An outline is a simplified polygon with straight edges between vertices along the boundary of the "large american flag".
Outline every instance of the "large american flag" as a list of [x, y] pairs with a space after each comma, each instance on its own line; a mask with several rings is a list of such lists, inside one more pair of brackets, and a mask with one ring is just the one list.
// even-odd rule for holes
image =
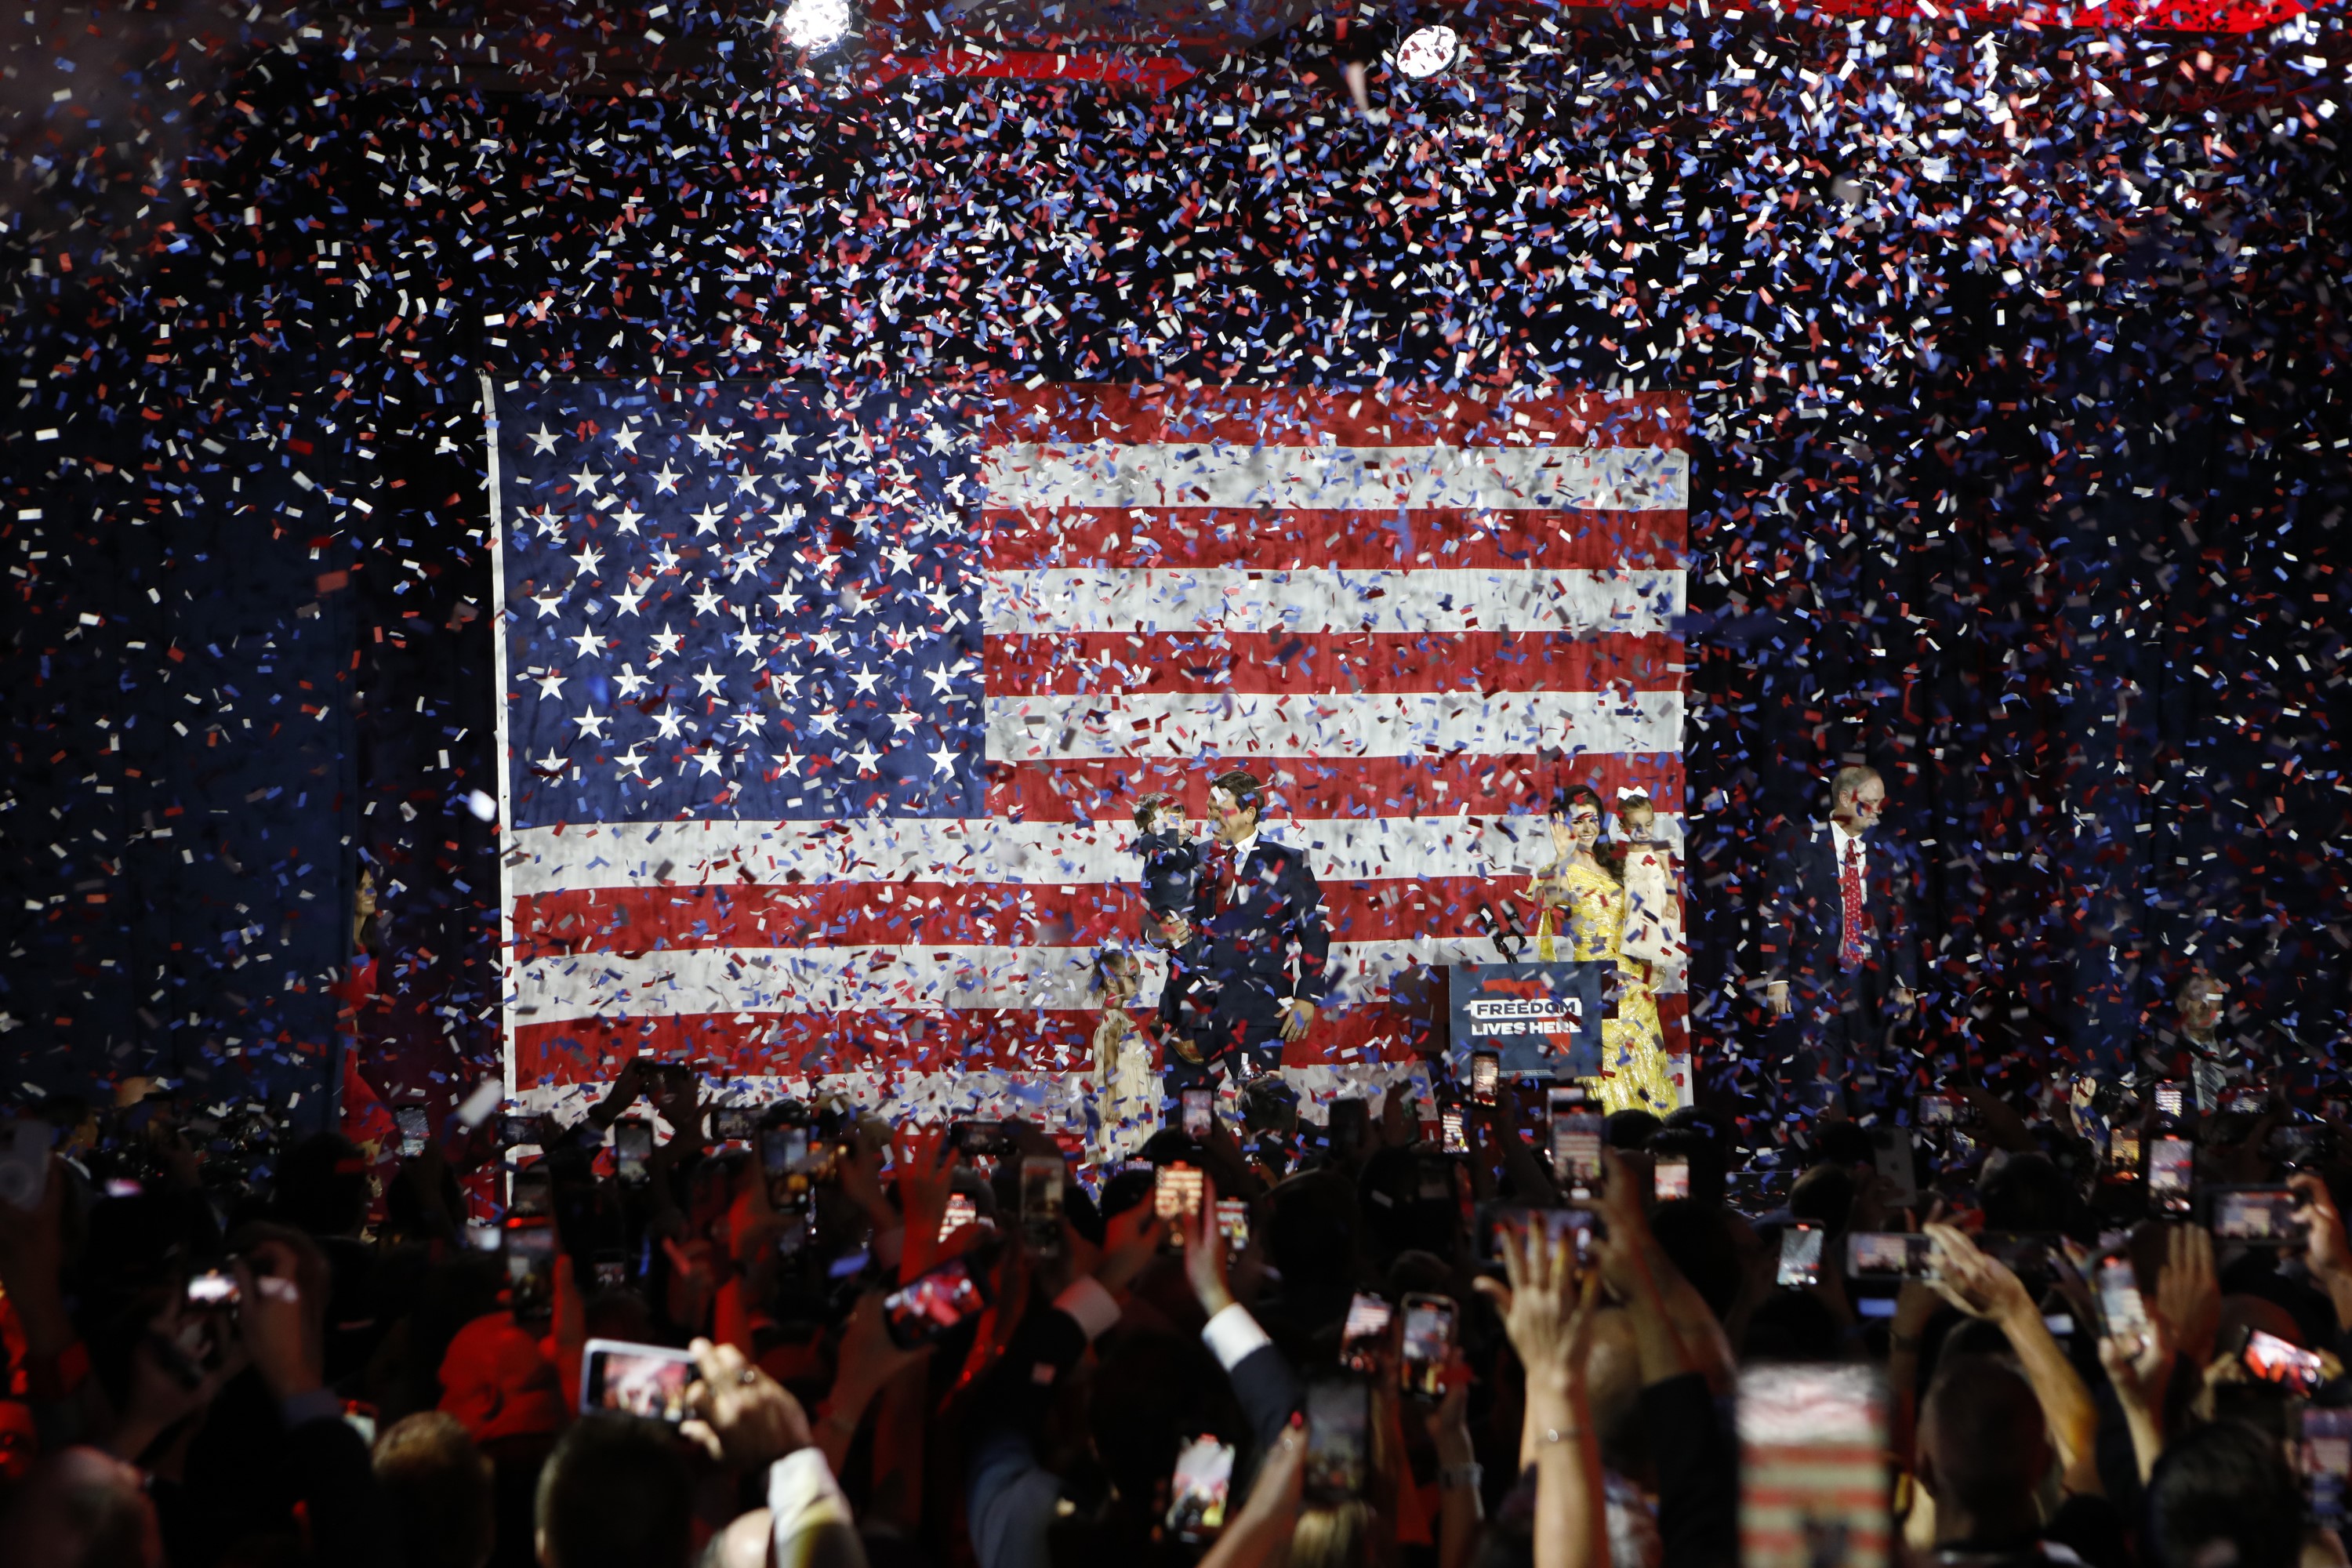
[[[1323, 888], [1338, 989], [1288, 1062], [1310, 1091], [1394, 1075], [1441, 1017], [1433, 965], [1494, 958], [1526, 877], [1551, 858], [1541, 813], [1555, 788], [1645, 784], [1679, 840], [1687, 442], [1684, 406], [1668, 396], [1045, 385], [992, 395], [917, 386], [590, 382], [493, 394], [491, 503], [499, 524], [506, 1043], [510, 1089], [538, 1102], [604, 1080], [632, 1054], [693, 1058], [756, 1094], [806, 1093], [814, 1079], [896, 1114], [1069, 1113], [1099, 1012], [1096, 956], [1135, 937], [1142, 910], [1131, 809], [1146, 793], [1175, 795], [1203, 833], [1207, 779], [1239, 765], [1270, 782], [1267, 832], [1304, 849]], [[1667, 997], [1669, 1038], [1682, 1039], [1680, 997]]]

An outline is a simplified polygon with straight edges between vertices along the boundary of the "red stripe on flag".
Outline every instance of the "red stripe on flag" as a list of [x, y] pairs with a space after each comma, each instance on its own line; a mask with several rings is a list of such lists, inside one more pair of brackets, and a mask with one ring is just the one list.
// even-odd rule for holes
[[1684, 684], [1686, 648], [1679, 637], [1610, 635], [1588, 638], [1552, 633], [1090, 633], [990, 636], [985, 640], [985, 685], [991, 696], [1147, 692], [1257, 693], [1391, 693], [1441, 691], [1596, 691], [1620, 687], [1646, 691], [1677, 689]]
[[1406, 570], [1421, 569], [1553, 570], [1670, 569], [1681, 566], [1687, 538], [1687, 514], [1679, 510], [1598, 511], [1324, 509], [1276, 510], [1157, 506], [1145, 508], [990, 509], [983, 513], [987, 565], [995, 571], [1079, 567]]
[[1033, 822], [1089, 822], [1129, 816], [1146, 794], [1175, 796], [1189, 817], [1206, 818], [1208, 783], [1228, 765], [1244, 767], [1270, 786], [1269, 818], [1325, 819], [1546, 811], [1552, 793], [1577, 784], [1589, 784], [1612, 803], [1621, 785], [1646, 788], [1661, 812], [1683, 811], [1682, 761], [1677, 753], [1608, 753], [1559, 758], [1521, 754], [1347, 758], [1074, 759], [988, 765], [988, 809], [990, 816]]
[[1575, 393], [1518, 395], [1395, 386], [1379, 394], [1288, 387], [1214, 387], [1094, 384], [1009, 389], [992, 398], [1000, 409], [985, 436], [991, 444], [1110, 442], [1131, 444], [1219, 442], [1241, 447], [1534, 446], [1688, 447], [1686, 404], [1678, 395]]
[[[570, 890], [521, 896], [514, 905], [515, 955], [519, 962], [593, 952], [632, 956], [647, 952], [730, 948], [751, 951], [840, 946], [1088, 946], [1136, 940], [1147, 910], [1134, 884], [1080, 886], [899, 882], [785, 886], [746, 884]], [[1324, 922], [1335, 941], [1484, 938], [1509, 910], [1530, 922], [1527, 877], [1326, 882], [1322, 886]]]
[[[524, 1085], [606, 1084], [629, 1059], [639, 1055], [691, 1060], [714, 1075], [813, 1075], [857, 1071], [955, 1073], [985, 1070], [1057, 1072], [1091, 1070], [1091, 1037], [1099, 1016], [1090, 1012], [979, 1009], [920, 1014], [853, 1013], [681, 1015], [609, 1023], [594, 1020], [556, 1024], [524, 1021], [515, 1031], [517, 1081]], [[1357, 1007], [1320, 1016], [1307, 1038], [1286, 1048], [1285, 1065], [1299, 1067], [1409, 1059], [1423, 1032], [1423, 1015], [1401, 1005]]]

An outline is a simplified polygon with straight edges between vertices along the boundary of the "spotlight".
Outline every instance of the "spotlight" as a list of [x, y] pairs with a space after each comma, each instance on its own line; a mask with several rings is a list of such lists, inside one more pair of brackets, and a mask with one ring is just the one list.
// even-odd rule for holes
[[1463, 54], [1460, 35], [1450, 26], [1432, 24], [1417, 29], [1406, 37], [1396, 48], [1393, 63], [1406, 77], [1424, 80], [1454, 67]]
[[820, 54], [840, 42], [850, 31], [851, 15], [848, 0], [791, 0], [780, 19], [780, 30], [786, 42], [808, 54]]

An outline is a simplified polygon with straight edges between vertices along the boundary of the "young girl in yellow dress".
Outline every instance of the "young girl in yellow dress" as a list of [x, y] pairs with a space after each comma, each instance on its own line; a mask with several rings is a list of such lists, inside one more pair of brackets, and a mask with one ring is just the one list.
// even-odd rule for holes
[[1679, 1107], [1682, 1098], [1664, 1051], [1651, 964], [1627, 957], [1622, 948], [1630, 900], [1618, 872], [1597, 853], [1602, 813], [1602, 800], [1591, 787], [1577, 784], [1556, 797], [1549, 823], [1556, 858], [1533, 879], [1529, 894], [1540, 906], [1535, 954], [1539, 960], [1608, 961], [1617, 965], [1619, 977], [1617, 1016], [1602, 1021], [1602, 1077], [1584, 1080], [1587, 1088], [1608, 1110], [1643, 1109], [1663, 1118]]

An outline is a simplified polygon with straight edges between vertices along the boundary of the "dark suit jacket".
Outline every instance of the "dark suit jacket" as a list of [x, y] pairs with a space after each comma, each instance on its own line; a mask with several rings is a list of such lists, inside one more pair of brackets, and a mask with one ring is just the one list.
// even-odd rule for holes
[[1236, 866], [1229, 847], [1218, 841], [1200, 846], [1190, 918], [1194, 938], [1171, 956], [1171, 976], [1160, 1007], [1164, 1020], [1177, 1024], [1183, 997], [1200, 988], [1217, 994], [1213, 1002], [1197, 996], [1194, 1001], [1227, 1013], [1251, 1013], [1295, 997], [1320, 1006], [1329, 988], [1328, 931], [1322, 921], [1318, 884], [1300, 851], [1261, 836], [1244, 865]]
[[[1835, 837], [1829, 823], [1819, 823], [1782, 846], [1773, 867], [1773, 892], [1767, 908], [1760, 946], [1767, 977], [1803, 986], [1844, 989], [1850, 981], [1843, 970], [1843, 902]], [[1851, 979], [1877, 996], [1898, 985], [1916, 991], [1919, 969], [1916, 933], [1911, 905], [1912, 871], [1904, 847], [1880, 833], [1866, 840], [1863, 896], [1864, 972]]]

